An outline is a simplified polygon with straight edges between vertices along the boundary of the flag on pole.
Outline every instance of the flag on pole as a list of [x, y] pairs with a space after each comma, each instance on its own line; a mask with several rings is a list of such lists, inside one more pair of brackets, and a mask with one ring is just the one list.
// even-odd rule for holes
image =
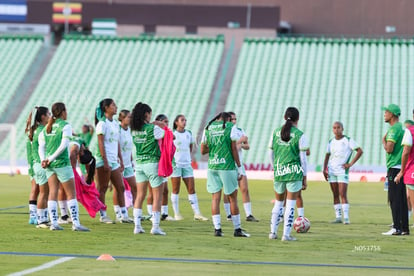
[[53, 5], [53, 14], [52, 19], [53, 23], [63, 24], [67, 21], [70, 24], [81, 24], [82, 20], [82, 3], [72, 3], [58, 2], [54, 2]]

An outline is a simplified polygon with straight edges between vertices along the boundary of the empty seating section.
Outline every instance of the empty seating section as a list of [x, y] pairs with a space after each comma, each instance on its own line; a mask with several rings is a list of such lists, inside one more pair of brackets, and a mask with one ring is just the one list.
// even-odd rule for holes
[[0, 113], [3, 113], [12, 99], [29, 68], [42, 46], [44, 38], [35, 36], [0, 36], [0, 93], [1, 97], [0, 106]]
[[[287, 106], [297, 106], [300, 112], [299, 128], [303, 129], [310, 141], [311, 154], [308, 158], [312, 168], [323, 164], [327, 142], [332, 136], [332, 123], [338, 120], [344, 123], [345, 133], [360, 143], [365, 153], [358, 165], [384, 166], [385, 156], [380, 140], [389, 126], [384, 122], [381, 107], [392, 102], [400, 105], [402, 112], [401, 122], [410, 117], [414, 103], [414, 41], [401, 39], [389, 40], [302, 38], [282, 38], [278, 39], [246, 39], [243, 44], [225, 109], [235, 111], [238, 115], [238, 125], [245, 129], [250, 138], [251, 150], [245, 153], [245, 162], [251, 164], [268, 164], [268, 146], [272, 130], [284, 123], [283, 114]], [[137, 101], [147, 102], [153, 109], [153, 116], [163, 112], [170, 117], [170, 125], [177, 114], [185, 114], [188, 119], [188, 127], [195, 135], [200, 129], [224, 50], [224, 38], [167, 38], [147, 37], [125, 38], [98, 38], [69, 36], [62, 41], [16, 123], [18, 131], [17, 155], [19, 160], [25, 159], [23, 132], [27, 116], [34, 105], [51, 106], [52, 102], [61, 101], [67, 104], [69, 119], [76, 133], [86, 121], [93, 122], [95, 108], [99, 100], [111, 96], [116, 102], [119, 109], [131, 109]], [[0, 111], [3, 113], [42, 46], [43, 37], [10, 37], [0, 36]], [[10, 141], [7, 137], [0, 146], [0, 160], [8, 160]]]
[[[19, 130], [19, 142], [23, 137], [24, 123], [32, 107], [36, 105], [44, 105], [50, 107], [55, 101], [61, 101], [66, 104], [68, 112], [68, 120], [72, 125], [75, 132], [80, 130], [85, 121], [93, 122], [95, 108], [100, 100], [109, 97], [115, 99], [119, 112], [122, 108], [131, 110], [137, 102], [141, 101], [149, 104], [153, 110], [153, 120], [158, 113], [165, 113], [170, 119], [170, 128], [175, 115], [184, 114], [188, 117], [188, 127], [196, 135], [203, 117], [219, 66], [224, 47], [224, 38], [160, 38], [152, 37], [124, 38], [101, 38], [67, 37], [59, 46], [35, 90], [17, 121], [17, 126]], [[19, 159], [24, 159], [24, 144], [20, 143], [17, 150]], [[7, 154], [9, 140], [1, 145], [0, 152]]]
[[365, 152], [358, 165], [384, 166], [385, 162], [385, 154], [380, 142], [389, 125], [384, 123], [381, 107], [392, 102], [400, 105], [402, 112], [401, 121], [411, 117], [411, 111], [414, 106], [414, 45], [412, 40], [321, 39], [303, 38], [285, 38], [272, 40], [256, 39], [246, 39], [243, 45], [225, 110], [234, 110], [238, 115], [238, 123], [249, 135], [252, 150], [245, 152], [245, 162], [257, 164], [269, 163], [267, 151], [272, 130], [284, 123], [283, 116], [285, 109], [289, 106], [297, 106], [300, 112], [299, 128], [303, 129], [310, 141], [311, 153], [309, 160], [312, 165], [323, 165], [327, 141], [333, 136], [332, 123], [338, 120], [344, 123], [345, 133], [360, 143]]

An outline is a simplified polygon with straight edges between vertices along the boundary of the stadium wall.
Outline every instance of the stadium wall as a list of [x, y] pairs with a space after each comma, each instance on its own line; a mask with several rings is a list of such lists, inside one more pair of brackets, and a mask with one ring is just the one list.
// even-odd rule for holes
[[[349, 178], [351, 182], [384, 182], [385, 180], [386, 173], [352, 173], [351, 171]], [[248, 179], [265, 180], [273, 180], [273, 171], [254, 171], [248, 170], [246, 172]], [[308, 181], [323, 181], [325, 180], [321, 172], [309, 172], [307, 177]], [[197, 179], [207, 179], [207, 169], [194, 169], [194, 177]], [[14, 174], [19, 174], [28, 175], [28, 166], [16, 166]], [[11, 174], [10, 166], [0, 166], [0, 174]]]
[[[368, 36], [384, 36], [409, 35], [413, 33], [414, 27], [414, 18], [411, 13], [414, 9], [414, 1], [406, 0], [334, 0], [257, 0], [90, 0], [86, 1], [75, 1], [93, 4], [99, 9], [99, 5], [103, 8], [113, 9], [117, 4], [150, 4], [157, 5], [161, 4], [184, 5], [230, 5], [247, 6], [250, 2], [254, 6], [271, 6], [280, 8], [281, 20], [287, 21], [292, 24], [294, 33], [303, 34], [318, 34], [334, 36], [342, 35], [357, 36], [361, 35]], [[34, 7], [36, 10], [36, 14], [44, 18], [50, 18], [52, 0], [28, 0], [29, 10], [28, 20], [32, 20], [31, 11]], [[396, 28], [395, 32], [389, 33], [385, 31], [386, 26], [393, 26]], [[45, 23], [44, 19], [40, 23]]]
[[[293, 32], [301, 34], [346, 35], [354, 36], [358, 35], [375, 36], [412, 35], [414, 28], [414, 18], [411, 13], [414, 9], [414, 1], [406, 0], [326, 0], [113, 0], [114, 3], [129, 2], [158, 4], [163, 3], [217, 5], [247, 5], [251, 3], [256, 6], [276, 6], [280, 7], [281, 13], [281, 20], [290, 22], [293, 26]], [[395, 26], [397, 30], [393, 33], [385, 33], [385, 26]], [[94, 0], [97, 1], [106, 1], [104, 0]]]
[[[118, 24], [132, 24], [150, 26], [164, 25], [165, 26], [183, 26], [196, 28], [200, 26], [217, 27], [227, 27], [229, 22], [235, 22], [242, 27], [262, 28], [273, 29], [277, 29], [279, 22], [279, 8], [276, 6], [252, 6], [250, 12], [251, 12], [250, 21], [247, 22], [248, 7], [244, 5], [237, 6], [199, 5], [180, 5], [168, 4], [142, 3], [133, 2], [127, 3], [114, 3], [110, 4], [101, 2], [83, 1], [71, 1], [82, 3], [82, 21], [81, 25], [90, 26], [94, 18], [115, 18]], [[55, 1], [44, 1], [39, 0], [27, 2], [28, 8], [27, 23], [45, 23], [52, 24], [52, 3]]]

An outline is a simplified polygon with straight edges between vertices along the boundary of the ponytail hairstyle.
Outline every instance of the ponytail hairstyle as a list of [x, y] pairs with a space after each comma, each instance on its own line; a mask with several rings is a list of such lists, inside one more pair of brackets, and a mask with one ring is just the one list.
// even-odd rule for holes
[[131, 114], [131, 125], [130, 123], [131, 130], [135, 130], [137, 131], [141, 130], [144, 125], [146, 124], [145, 119], [145, 114], [147, 113], [151, 113], [152, 111], [151, 107], [148, 105], [144, 103], [140, 102], [138, 102], [134, 107]]
[[293, 124], [299, 120], [299, 112], [297, 108], [293, 107], [288, 107], [285, 112], [284, 118], [286, 121], [281, 130], [281, 139], [286, 142], [288, 142], [290, 139], [290, 131]]
[[118, 118], [119, 122], [121, 122], [129, 115], [130, 111], [125, 109], [124, 109], [122, 110], [121, 110], [118, 116]]
[[220, 118], [221, 119], [223, 120], [223, 129], [225, 128], [226, 124], [226, 123], [231, 121], [231, 117], [230, 113], [226, 112], [222, 112]]
[[223, 129], [225, 128], [227, 121], [228, 123], [231, 119], [231, 115], [227, 112], [222, 112], [217, 115], [211, 120], [209, 122], [205, 129], [208, 130], [209, 126], [215, 121], [218, 120], [222, 120], [223, 122]]
[[79, 153], [80, 154], [79, 157], [80, 163], [85, 165], [89, 165], [88, 171], [87, 173], [86, 182], [87, 184], [91, 184], [92, 183], [95, 171], [96, 164], [96, 160], [95, 158], [89, 150], [85, 148], [84, 150]]
[[[31, 142], [33, 139], [33, 133], [36, 125], [34, 121], [34, 119], [32, 122], [32, 117], [35, 117], [34, 113], [36, 113], [38, 107], [36, 106], [29, 114], [28, 119], [27, 117], [26, 124], [25, 133], [28, 137]], [[31, 124], [34, 123], [34, 125]]]
[[34, 131], [36, 130], [42, 119], [42, 116], [46, 116], [48, 113], [48, 108], [43, 106], [37, 107], [37, 106], [33, 108], [27, 119], [25, 132], [27, 135], [30, 141], [34, 141], [33, 140]]
[[63, 112], [67, 110], [66, 109], [65, 104], [61, 102], [57, 102], [52, 105], [52, 117], [50, 117], [48, 123], [46, 127], [46, 133], [51, 133], [52, 127], [56, 120], [57, 119], [61, 117]]
[[177, 124], [178, 120], [182, 117], [186, 117], [182, 114], [178, 114], [180, 115], [177, 115], [173, 123], [173, 130], [176, 130], [177, 128]]
[[113, 99], [109, 98], [107, 98], [99, 102], [98, 106], [96, 107], [95, 114], [95, 125], [97, 125], [99, 121], [104, 121], [105, 119], [105, 112], [106, 108], [110, 106], [113, 102]]

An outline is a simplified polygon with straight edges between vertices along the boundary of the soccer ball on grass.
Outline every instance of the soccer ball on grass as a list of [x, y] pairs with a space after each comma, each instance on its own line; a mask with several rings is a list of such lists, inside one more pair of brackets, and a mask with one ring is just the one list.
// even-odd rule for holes
[[298, 233], [305, 233], [309, 231], [311, 224], [309, 220], [305, 217], [299, 217], [295, 219], [293, 226], [294, 230]]

